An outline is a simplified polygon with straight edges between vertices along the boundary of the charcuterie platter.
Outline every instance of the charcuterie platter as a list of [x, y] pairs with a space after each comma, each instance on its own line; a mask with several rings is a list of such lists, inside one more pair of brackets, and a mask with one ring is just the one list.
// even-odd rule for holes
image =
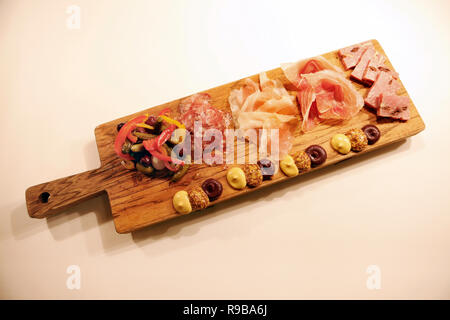
[[[106, 193], [110, 202], [112, 215], [118, 233], [127, 233], [163, 221], [196, 211], [215, 204], [288, 179], [297, 179], [304, 174], [407, 138], [424, 130], [425, 125], [380, 44], [376, 39], [304, 60], [214, 88], [99, 125], [94, 131], [101, 163], [100, 168], [30, 187], [26, 191], [26, 202], [30, 217], [42, 218], [62, 212], [67, 208], [91, 197]], [[232, 163], [197, 163], [181, 151], [178, 158], [169, 155], [189, 136], [196, 140], [192, 129], [194, 117], [224, 133], [226, 129], [276, 128], [279, 140], [278, 148], [282, 156], [277, 161], [260, 158], [256, 164]], [[182, 129], [188, 136], [179, 136], [174, 133]], [[267, 168], [277, 168], [269, 174]], [[249, 157], [248, 144], [245, 154]], [[206, 147], [200, 142], [203, 151]]]

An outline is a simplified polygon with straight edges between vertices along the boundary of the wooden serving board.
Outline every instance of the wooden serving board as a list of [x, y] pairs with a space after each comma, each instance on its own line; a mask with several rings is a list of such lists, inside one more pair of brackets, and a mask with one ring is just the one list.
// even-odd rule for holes
[[[116, 125], [138, 115], [146, 113], [157, 114], [161, 109], [170, 107], [175, 115], [180, 99], [99, 125], [94, 131], [101, 162], [100, 168], [56, 180], [31, 187], [26, 190], [26, 199], [29, 215], [34, 218], [44, 218], [62, 211], [68, 207], [104, 192], [108, 194], [115, 226], [118, 233], [127, 233], [162, 221], [180, 216], [172, 207], [172, 197], [177, 191], [200, 185], [207, 178], [215, 178], [223, 184], [223, 193], [219, 199], [211, 203], [211, 205], [279, 182], [288, 178], [279, 170], [271, 181], [264, 181], [262, 185], [252, 189], [236, 190], [231, 188], [226, 181], [227, 166], [221, 166], [192, 165], [186, 176], [176, 183], [172, 183], [166, 178], [150, 178], [136, 171], [130, 171], [123, 168], [113, 148], [116, 135]], [[423, 130], [425, 126], [415, 106], [411, 104], [411, 119], [406, 122], [390, 120], [378, 120], [374, 113], [364, 108], [351, 120], [329, 124], [322, 124], [306, 134], [296, 133], [291, 153], [302, 150], [313, 144], [320, 144], [328, 152], [328, 160], [321, 166], [310, 171], [312, 171], [376, 149], [416, 134]], [[331, 148], [329, 140], [335, 133], [343, 133], [352, 128], [360, 128], [368, 123], [377, 125], [381, 132], [381, 137], [378, 142], [359, 153], [350, 152], [346, 155], [340, 155]], [[242, 84], [241, 80], [204, 91], [212, 95], [212, 106], [230, 112], [228, 98], [231, 89], [238, 87]], [[281, 69], [277, 68], [267, 72], [270, 79], [279, 79], [285, 85], [289, 84]], [[329, 61], [342, 68], [336, 51], [322, 55]], [[368, 88], [353, 82], [355, 86], [365, 98]], [[387, 56], [377, 40], [372, 40], [377, 51]], [[408, 95], [403, 85], [400, 94]], [[251, 79], [258, 81], [258, 75], [253, 75]], [[391, 62], [387, 61], [387, 66], [392, 67]]]

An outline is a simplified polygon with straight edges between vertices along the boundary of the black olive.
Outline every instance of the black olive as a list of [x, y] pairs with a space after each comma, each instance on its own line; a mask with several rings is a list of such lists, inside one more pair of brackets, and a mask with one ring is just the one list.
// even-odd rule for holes
[[318, 166], [322, 164], [326, 161], [327, 157], [327, 154], [325, 149], [319, 145], [311, 145], [304, 151], [307, 153], [311, 160], [311, 165], [314, 166]]
[[145, 123], [148, 125], [152, 126], [154, 127], [157, 123], [158, 122], [157, 117], [153, 116], [149, 116]]
[[271, 179], [275, 172], [275, 166], [271, 160], [267, 159], [260, 159], [257, 163], [261, 170], [263, 176], [263, 180]]
[[119, 132], [121, 128], [122, 128], [125, 123], [119, 123], [117, 126], [117, 131]]
[[145, 155], [140, 158], [140, 163], [145, 166], [147, 167], [151, 166], [152, 160], [151, 162], [151, 157], [149, 155]]
[[377, 142], [379, 139], [381, 135], [381, 134], [379, 130], [376, 126], [370, 124], [363, 127], [362, 130], [365, 134], [368, 140], [368, 144], [371, 145]]
[[206, 180], [202, 183], [202, 188], [203, 190], [211, 201], [216, 200], [222, 193], [223, 189], [222, 184], [218, 181], [214, 179], [211, 178]]

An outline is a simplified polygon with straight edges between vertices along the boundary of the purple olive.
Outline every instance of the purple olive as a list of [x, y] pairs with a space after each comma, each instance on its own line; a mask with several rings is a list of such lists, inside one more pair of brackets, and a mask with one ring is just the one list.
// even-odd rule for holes
[[152, 126], [154, 127], [157, 123], [157, 117], [153, 116], [149, 116], [145, 123], [148, 125]]
[[307, 153], [311, 160], [311, 164], [313, 167], [318, 166], [322, 164], [326, 161], [327, 157], [327, 153], [325, 149], [319, 145], [311, 145], [304, 151]]
[[222, 184], [218, 181], [212, 178], [205, 180], [202, 184], [202, 188], [203, 190], [211, 201], [213, 201], [217, 199], [222, 193], [223, 189]]
[[119, 123], [117, 126], [117, 131], [119, 132], [121, 128], [122, 128], [125, 123]]
[[267, 159], [259, 159], [257, 163], [261, 170], [263, 177], [264, 181], [265, 180], [271, 179], [275, 172], [275, 166], [271, 160]]
[[151, 166], [152, 161], [150, 156], [148, 155], [144, 155], [140, 160], [141, 164], [147, 167]]

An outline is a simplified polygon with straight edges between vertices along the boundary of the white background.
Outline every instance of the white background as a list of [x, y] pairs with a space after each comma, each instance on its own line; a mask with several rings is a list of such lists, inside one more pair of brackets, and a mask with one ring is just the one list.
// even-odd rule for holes
[[[450, 1], [174, 1], [0, 0], [0, 128], [1, 138], [0, 179], [0, 298], [149, 298], [154, 299], [275, 298], [450, 298], [450, 138], [449, 60], [450, 56]], [[30, 219], [26, 211], [24, 193], [29, 186], [98, 167], [99, 163], [93, 131], [97, 125], [127, 114], [275, 67], [282, 63], [319, 54], [373, 38], [380, 42], [395, 67], [427, 126], [426, 130], [404, 142], [283, 184], [219, 205], [200, 214], [186, 217], [132, 234], [119, 235], [115, 232], [106, 198], [94, 198], [52, 219]], [[66, 8], [73, 4], [81, 7], [81, 30], [68, 30]], [[68, 290], [66, 268], [74, 264], [81, 267], [81, 290]], [[381, 268], [381, 290], [368, 290], [366, 269], [371, 264]]]

